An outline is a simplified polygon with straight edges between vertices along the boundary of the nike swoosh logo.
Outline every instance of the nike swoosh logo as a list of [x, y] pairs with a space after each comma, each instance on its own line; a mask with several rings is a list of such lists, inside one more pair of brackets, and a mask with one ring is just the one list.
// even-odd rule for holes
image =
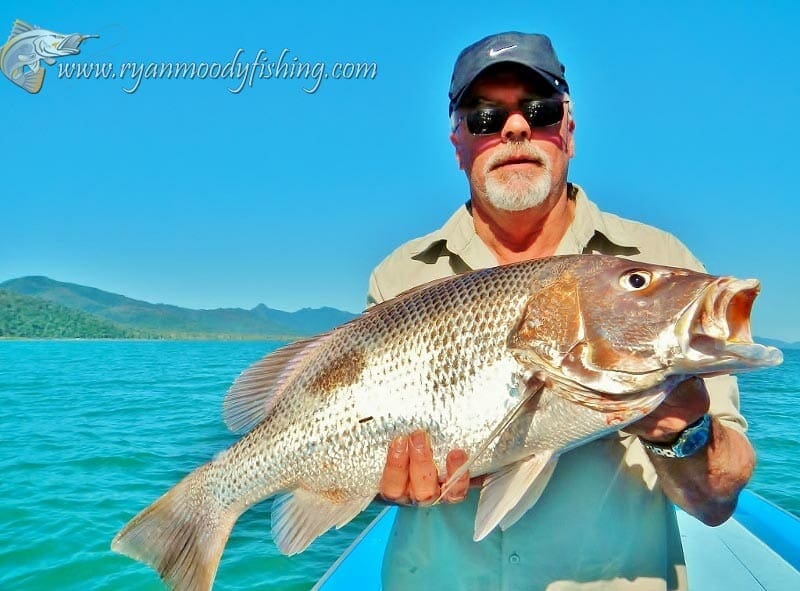
[[488, 53], [489, 57], [495, 57], [507, 51], [516, 47], [518, 46], [516, 45], [510, 45], [512, 46], [508, 46], [501, 48], [497, 49], [491, 48]]

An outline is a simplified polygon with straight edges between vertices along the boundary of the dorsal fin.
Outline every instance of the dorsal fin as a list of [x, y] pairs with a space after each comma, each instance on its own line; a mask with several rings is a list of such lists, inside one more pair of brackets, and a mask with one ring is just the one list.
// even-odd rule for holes
[[14, 23], [12, 29], [9, 39], [37, 28], [17, 18]]
[[229, 389], [223, 402], [223, 419], [228, 428], [237, 433], [242, 433], [250, 430], [267, 416], [280, 398], [281, 391], [288, 378], [298, 366], [318, 344], [324, 340], [328, 333], [314, 337], [296, 341], [273, 352], [252, 365], [238, 376]]

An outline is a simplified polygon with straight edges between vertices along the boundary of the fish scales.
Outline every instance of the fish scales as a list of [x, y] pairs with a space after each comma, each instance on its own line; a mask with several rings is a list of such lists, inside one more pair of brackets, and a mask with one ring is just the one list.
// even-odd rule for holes
[[[285, 488], [297, 480], [308, 486], [315, 483], [323, 488], [347, 485], [359, 493], [376, 490], [386, 456], [386, 447], [393, 437], [417, 429], [428, 429], [435, 444], [436, 463], [441, 466], [448, 451], [454, 447], [474, 450], [516, 399], [509, 395], [507, 404], [501, 407], [481, 394], [498, 385], [506, 390], [516, 364], [504, 348], [508, 330], [530, 292], [530, 284], [540, 265], [525, 265], [512, 274], [487, 272], [465, 277], [465, 281], [441, 283], [420, 296], [407, 298], [400, 306], [385, 306], [366, 315], [364, 322], [343, 326], [343, 334], [321, 346], [307, 368], [307, 377], [296, 382], [279, 401], [270, 417], [242, 440], [247, 454], [232, 453], [217, 461], [232, 461], [228, 469], [236, 472], [242, 459], [250, 469], [243, 481], [266, 480], [260, 466], [272, 466], [275, 473], [287, 468], [283, 480], [263, 484], [257, 491]], [[339, 361], [355, 353], [366, 361], [350, 383], [330, 383], [323, 379]], [[356, 440], [374, 451], [367, 462], [347, 451]], [[469, 396], [481, 399], [466, 409], [459, 402]], [[254, 463], [249, 454], [258, 448], [262, 459]], [[371, 415], [374, 420], [361, 424], [357, 419]], [[231, 498], [241, 498], [241, 492], [230, 489]]]

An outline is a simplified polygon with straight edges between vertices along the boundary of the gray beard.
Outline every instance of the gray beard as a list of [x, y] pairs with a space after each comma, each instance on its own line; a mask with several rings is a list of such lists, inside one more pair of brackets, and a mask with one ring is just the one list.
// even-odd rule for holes
[[[498, 209], [508, 211], [519, 211], [536, 207], [545, 202], [552, 189], [552, 175], [549, 158], [542, 150], [530, 143], [509, 143], [497, 152], [493, 158], [486, 163], [485, 178], [485, 190], [487, 199], [492, 206]], [[532, 182], [525, 173], [507, 175], [503, 182], [489, 172], [495, 165], [506, 160], [511, 157], [525, 155], [539, 161], [542, 169]]]

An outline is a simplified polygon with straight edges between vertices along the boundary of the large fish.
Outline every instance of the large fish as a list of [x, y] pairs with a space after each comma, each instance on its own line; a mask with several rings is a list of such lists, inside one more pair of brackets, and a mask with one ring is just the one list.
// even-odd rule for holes
[[649, 265], [613, 257], [590, 255], [554, 257], [478, 271], [426, 285], [379, 305], [329, 333], [283, 347], [246, 370], [233, 384], [223, 404], [225, 421], [233, 430], [248, 432], [240, 441], [189, 475], [129, 523], [114, 539], [112, 549], [152, 565], [169, 585], [181, 590], [209, 590], [234, 521], [251, 505], [276, 494], [271, 526], [276, 544], [286, 554], [298, 553], [331, 527], [345, 525], [375, 498], [391, 438], [421, 428], [429, 433], [437, 465], [444, 467], [447, 452], [458, 447], [467, 451], [471, 475], [486, 474], [476, 518], [475, 540], [482, 538], [498, 525], [507, 529], [538, 499], [561, 453], [620, 428], [654, 410], [676, 383], [692, 375], [706, 376], [776, 365], [783, 359], [779, 350], [752, 343], [749, 314], [759, 288], [758, 281], [714, 277], [682, 269]]

